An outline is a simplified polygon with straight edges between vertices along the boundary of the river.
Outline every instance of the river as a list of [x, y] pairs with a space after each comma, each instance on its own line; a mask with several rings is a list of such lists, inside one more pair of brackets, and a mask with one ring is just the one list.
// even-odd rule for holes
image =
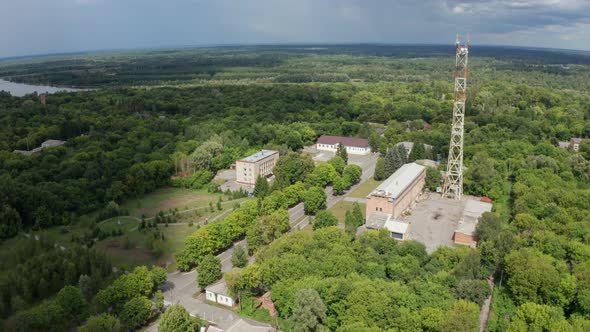
[[0, 91], [4, 90], [10, 93], [14, 96], [21, 97], [27, 94], [30, 94], [36, 92], [39, 94], [46, 93], [53, 93], [63, 91], [69, 91], [67, 92], [76, 91], [81, 91], [85, 89], [66, 88], [38, 85], [33, 85], [21, 83], [16, 83], [0, 79]]

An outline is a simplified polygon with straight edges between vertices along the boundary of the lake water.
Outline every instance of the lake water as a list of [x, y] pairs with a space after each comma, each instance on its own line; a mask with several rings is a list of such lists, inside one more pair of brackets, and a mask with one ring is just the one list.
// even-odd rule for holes
[[57, 87], [37, 85], [33, 85], [21, 83], [16, 83], [0, 79], [0, 91], [4, 90], [10, 93], [14, 96], [20, 97], [32, 93], [37, 92], [38, 94], [47, 93], [53, 93], [61, 91], [80, 91], [84, 89], [78, 89]]

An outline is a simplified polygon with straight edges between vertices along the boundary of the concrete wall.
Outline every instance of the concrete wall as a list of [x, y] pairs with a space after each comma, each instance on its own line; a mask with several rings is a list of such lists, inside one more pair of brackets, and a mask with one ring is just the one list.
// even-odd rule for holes
[[218, 303], [226, 306], [231, 307], [235, 305], [235, 301], [230, 297], [219, 294], [216, 294], [212, 292], [208, 291], [206, 291], [206, 299], [210, 301]]
[[[351, 154], [360, 155], [366, 155], [370, 153], [371, 151], [370, 147], [365, 148], [345, 146], [347, 153]], [[316, 145], [317, 150], [321, 151], [325, 151], [336, 152], [337, 150], [337, 145], [322, 144], [318, 143]]]
[[271, 175], [278, 160], [280, 154], [276, 153], [255, 162], [250, 162], [241, 160], [236, 162], [236, 179], [238, 183], [254, 185], [258, 176], [260, 175], [265, 177]]
[[423, 171], [407, 189], [395, 200], [391, 200], [387, 197], [383, 197], [370, 195], [367, 197], [366, 208], [366, 218], [369, 218], [370, 215], [375, 212], [381, 212], [391, 214], [394, 219], [398, 219], [404, 211], [411, 207], [423, 190], [425, 183], [425, 172]]

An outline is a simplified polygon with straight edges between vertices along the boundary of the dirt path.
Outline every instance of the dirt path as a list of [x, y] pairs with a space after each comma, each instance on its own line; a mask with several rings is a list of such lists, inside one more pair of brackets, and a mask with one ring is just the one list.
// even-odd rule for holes
[[489, 297], [485, 300], [480, 313], [480, 327], [479, 332], [483, 332], [486, 330], [489, 317], [490, 313], [490, 309], [492, 301], [494, 288], [495, 285], [493, 275], [487, 279], [487, 281], [491, 289], [491, 293]]

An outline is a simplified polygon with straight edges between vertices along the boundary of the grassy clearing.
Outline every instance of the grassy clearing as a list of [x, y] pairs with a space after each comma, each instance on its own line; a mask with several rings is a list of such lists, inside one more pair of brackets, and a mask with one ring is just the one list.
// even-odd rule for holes
[[[228, 201], [228, 197], [218, 193], [210, 193], [200, 190], [188, 190], [172, 188], [165, 188], [139, 198], [125, 202], [121, 206], [129, 211], [132, 216], [120, 216], [101, 221], [96, 225], [102, 231], [110, 234], [114, 231], [122, 230], [123, 235], [111, 236], [95, 243], [96, 248], [109, 256], [115, 266], [157, 265], [167, 266], [169, 270], [175, 270], [174, 253], [184, 247], [185, 238], [197, 229], [198, 224], [227, 212], [232, 209], [235, 203], [244, 202], [246, 198]], [[54, 227], [30, 233], [31, 238], [37, 237], [49, 240], [63, 246], [72, 245], [72, 239], [80, 237], [89, 232], [95, 224], [96, 212], [81, 217], [79, 222], [71, 225]], [[158, 257], [154, 256], [148, 248], [148, 239], [154, 236], [154, 230], [139, 230], [141, 214], [154, 215], [160, 211], [167, 211], [176, 207], [179, 211], [176, 216], [178, 223], [171, 224], [167, 227], [163, 225], [157, 226], [165, 238], [161, 243], [162, 254]], [[0, 268], [9, 266], [13, 252], [29, 239], [23, 234], [14, 238], [0, 243]], [[223, 200], [220, 211], [216, 206], [220, 196]], [[186, 209], [196, 209], [184, 213], [180, 213]], [[209, 202], [213, 203], [213, 212], [209, 206]], [[192, 222], [195, 226], [188, 226]]]
[[[345, 215], [346, 211], [352, 211], [354, 202], [351, 202], [342, 200], [330, 208], [328, 209], [338, 218], [340, 223], [343, 224], [345, 219]], [[365, 208], [366, 204], [362, 203], [359, 203], [359, 204], [364, 217], [365, 213]]]
[[207, 208], [210, 202], [216, 203], [221, 196], [224, 201], [228, 198], [220, 193], [209, 193], [205, 190], [196, 190], [177, 188], [164, 188], [138, 198], [129, 200], [122, 204], [121, 208], [126, 209], [131, 216], [141, 217], [142, 214], [150, 217], [155, 215], [160, 211], [175, 209], [183, 210], [200, 207]]
[[360, 198], [364, 198], [375, 189], [378, 185], [382, 183], [382, 181], [377, 181], [372, 178], [370, 178], [364, 182], [357, 187], [354, 191], [347, 195], [347, 196], [351, 197]]

